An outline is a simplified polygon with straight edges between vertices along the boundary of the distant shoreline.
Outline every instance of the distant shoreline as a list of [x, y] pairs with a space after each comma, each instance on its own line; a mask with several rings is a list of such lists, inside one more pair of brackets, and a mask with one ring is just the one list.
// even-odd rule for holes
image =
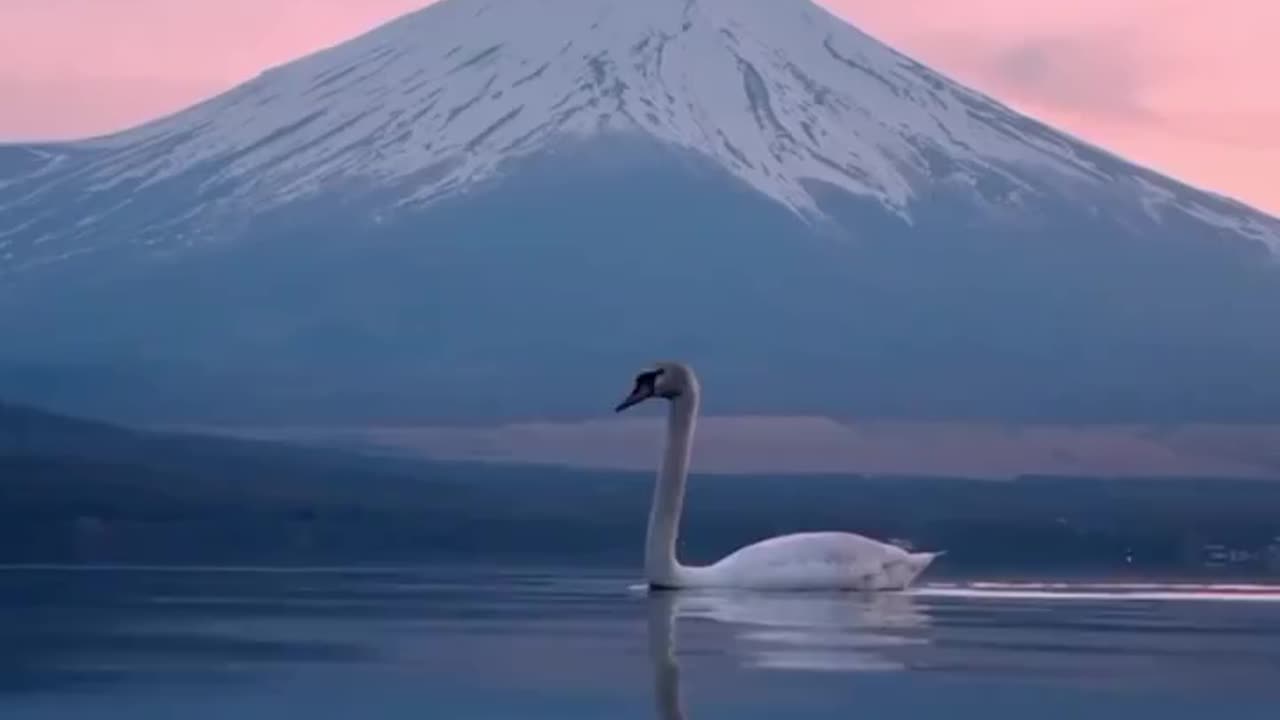
[[[1175, 425], [1022, 425], [1003, 423], [871, 421], [849, 423], [822, 417], [723, 416], [706, 418], [700, 423], [694, 453], [694, 471], [711, 474], [860, 474], [1005, 479], [1029, 475], [1059, 475], [1126, 478], [1178, 477], [1183, 478], [1223, 477], [1280, 480], [1280, 425], [1179, 424]], [[310, 445], [352, 448], [427, 460], [546, 465], [583, 469], [644, 471], [654, 467], [661, 430], [656, 418], [570, 422], [530, 422], [487, 427], [412, 426], [293, 427], [235, 427], [201, 426], [163, 429]]]

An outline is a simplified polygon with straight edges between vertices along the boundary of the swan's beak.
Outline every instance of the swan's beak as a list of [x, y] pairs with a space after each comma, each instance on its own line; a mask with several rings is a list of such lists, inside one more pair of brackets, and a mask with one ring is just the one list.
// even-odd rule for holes
[[628, 397], [624, 400], [615, 408], [615, 412], [621, 412], [653, 396], [653, 388], [650, 386], [637, 386]]

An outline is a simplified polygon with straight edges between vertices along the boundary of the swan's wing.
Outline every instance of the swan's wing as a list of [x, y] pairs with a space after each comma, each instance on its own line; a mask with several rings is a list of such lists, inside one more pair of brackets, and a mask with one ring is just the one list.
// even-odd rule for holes
[[895, 546], [884, 544], [857, 534], [832, 532], [790, 534], [767, 539], [744, 547], [723, 559], [720, 564], [759, 568], [798, 565], [829, 565], [848, 568], [865, 567], [872, 570], [879, 567], [887, 560], [906, 556], [906, 552]]

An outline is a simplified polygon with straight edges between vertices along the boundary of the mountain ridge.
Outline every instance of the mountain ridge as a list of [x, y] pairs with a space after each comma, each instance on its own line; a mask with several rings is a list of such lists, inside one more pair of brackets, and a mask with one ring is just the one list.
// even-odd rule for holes
[[[139, 192], [207, 162], [216, 166], [194, 189], [208, 201], [192, 210], [196, 217], [225, 205], [228, 213], [250, 206], [257, 212], [314, 195], [328, 182], [404, 185], [382, 211], [424, 205], [496, 176], [502, 163], [541, 150], [561, 135], [580, 136], [605, 129], [643, 134], [706, 156], [752, 187], [804, 217], [824, 214], [805, 181], [834, 185], [844, 192], [871, 198], [908, 223], [921, 178], [971, 184], [989, 203], [1018, 205], [1020, 195], [1048, 191], [1019, 172], [1021, 165], [1051, 165], [1066, 183], [1112, 181], [1155, 216], [1172, 204], [1210, 223], [1224, 224], [1274, 250], [1280, 246], [1280, 221], [1261, 215], [1230, 219], [1229, 211], [1245, 212], [1245, 206], [1208, 207], [1220, 199], [1199, 200], [1134, 167], [1117, 176], [1099, 163], [1121, 159], [1027, 118], [916, 63], [868, 37], [808, 0], [766, 6], [710, 0], [632, 4], [606, 0], [544, 0], [512, 6], [453, 1], [426, 7], [335, 47], [301, 58], [192, 108], [123, 132], [75, 145], [107, 156], [82, 171], [91, 192], [123, 188]], [[138, 228], [145, 243], [166, 244], [172, 222]], [[84, 232], [128, 206], [91, 214], [72, 230]], [[509, 29], [534, 24], [554, 8], [560, 21], [520, 34]], [[73, 241], [41, 235], [31, 245]], [[219, 123], [229, 113], [249, 123]], [[239, 183], [224, 193], [216, 189], [232, 180]]]

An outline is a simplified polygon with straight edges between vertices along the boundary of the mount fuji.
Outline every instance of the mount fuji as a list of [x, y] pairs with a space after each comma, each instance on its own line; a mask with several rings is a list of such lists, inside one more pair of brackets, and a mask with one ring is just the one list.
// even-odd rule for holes
[[637, 366], [675, 355], [699, 365], [712, 411], [899, 418], [1076, 421], [1280, 420], [1280, 334], [1272, 329], [1280, 298], [1280, 221], [1229, 199], [1188, 187], [1036, 122], [901, 55], [806, 0], [443, 0], [357, 38], [275, 69], [204, 103], [125, 132], [69, 143], [0, 146], [0, 396], [69, 411], [155, 422], [480, 421], [597, 415]]

